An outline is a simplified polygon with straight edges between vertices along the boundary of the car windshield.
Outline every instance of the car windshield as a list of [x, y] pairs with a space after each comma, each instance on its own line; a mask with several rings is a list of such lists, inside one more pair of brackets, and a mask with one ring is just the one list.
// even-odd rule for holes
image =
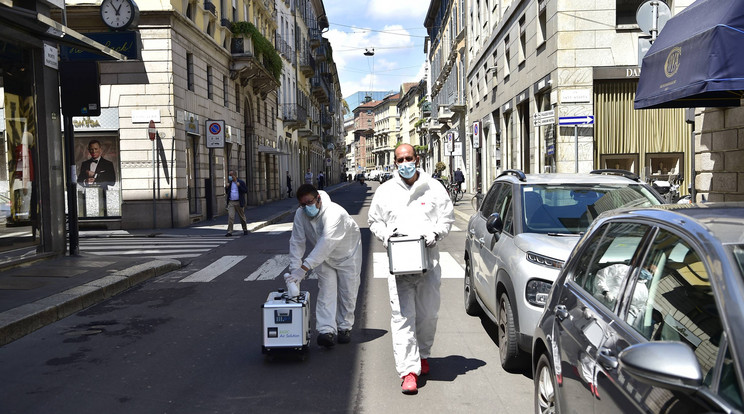
[[733, 248], [734, 257], [739, 268], [740, 274], [740, 276], [744, 277], [744, 245], [734, 245]]
[[661, 204], [645, 186], [638, 184], [536, 184], [522, 187], [523, 217], [523, 227], [525, 232], [541, 233], [578, 234], [585, 232], [593, 220], [602, 212], [618, 208], [631, 206], [642, 207]]

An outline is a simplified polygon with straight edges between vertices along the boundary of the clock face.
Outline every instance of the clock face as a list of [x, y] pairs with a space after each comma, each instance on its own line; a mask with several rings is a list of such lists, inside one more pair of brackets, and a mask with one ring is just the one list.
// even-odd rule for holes
[[121, 29], [130, 25], [135, 18], [136, 12], [136, 5], [130, 0], [103, 0], [103, 1], [100, 7], [100, 14], [105, 24], [111, 28], [116, 29]]

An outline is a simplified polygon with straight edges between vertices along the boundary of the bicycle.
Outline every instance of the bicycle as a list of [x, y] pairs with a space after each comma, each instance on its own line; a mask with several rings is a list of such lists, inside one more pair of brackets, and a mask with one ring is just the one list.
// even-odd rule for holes
[[461, 185], [460, 185], [456, 183], [449, 183], [446, 187], [449, 195], [453, 203], [455, 203], [463, 199], [464, 194], [464, 190], [462, 190]]

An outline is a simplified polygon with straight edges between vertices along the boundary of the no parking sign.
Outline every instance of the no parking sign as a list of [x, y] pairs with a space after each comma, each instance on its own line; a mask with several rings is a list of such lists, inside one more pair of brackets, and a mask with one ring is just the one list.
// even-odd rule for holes
[[225, 136], [224, 127], [225, 121], [223, 120], [206, 120], [206, 148], [224, 148]]

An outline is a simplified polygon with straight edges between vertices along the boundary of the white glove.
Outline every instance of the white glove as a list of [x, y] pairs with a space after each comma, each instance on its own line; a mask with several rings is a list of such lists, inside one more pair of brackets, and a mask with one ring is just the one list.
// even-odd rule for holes
[[437, 239], [436, 233], [432, 232], [424, 233], [424, 237], [425, 241], [427, 247], [433, 247], [436, 245]]
[[289, 274], [285, 274], [284, 279], [285, 277], [285, 282], [294, 283], [298, 283], [302, 280], [303, 280], [306, 274], [306, 272], [301, 268], [299, 268], [294, 270], [290, 273]]

